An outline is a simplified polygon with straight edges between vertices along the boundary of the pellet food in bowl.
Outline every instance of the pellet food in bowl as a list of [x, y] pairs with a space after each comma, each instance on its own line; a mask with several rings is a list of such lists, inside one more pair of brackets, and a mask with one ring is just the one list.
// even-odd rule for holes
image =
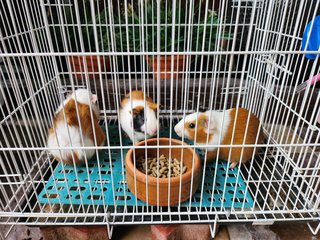
[[170, 158], [170, 159], [166, 156], [162, 154], [159, 158], [159, 160], [156, 158], [147, 158], [147, 162], [142, 156], [138, 159], [137, 160], [137, 169], [144, 173], [149, 175], [150, 176], [162, 178], [175, 177], [179, 176], [187, 171], [187, 167], [176, 158]]

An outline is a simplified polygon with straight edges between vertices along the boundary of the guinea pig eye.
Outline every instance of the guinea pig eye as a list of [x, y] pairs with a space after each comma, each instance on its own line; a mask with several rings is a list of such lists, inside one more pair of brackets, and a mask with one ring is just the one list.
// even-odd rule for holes
[[192, 123], [190, 123], [189, 126], [189, 128], [194, 128], [196, 126]]

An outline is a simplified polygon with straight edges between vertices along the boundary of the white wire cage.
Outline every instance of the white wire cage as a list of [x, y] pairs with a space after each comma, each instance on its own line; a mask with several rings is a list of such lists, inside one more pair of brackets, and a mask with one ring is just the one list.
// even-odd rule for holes
[[[319, 192], [320, 176], [319, 142], [320, 132], [319, 125], [320, 93], [316, 85], [307, 84], [305, 90], [298, 93], [297, 86], [320, 73], [318, 59], [310, 60], [305, 57], [307, 51], [301, 46], [303, 32], [308, 22], [315, 23], [320, 1], [266, 1], [262, 0], [204, 1], [181, 0], [163, 1], [128, 1], [67, 0], [11, 1], [0, 1], [1, 32], [0, 85], [0, 158], [1, 169], [0, 174], [0, 224], [9, 226], [5, 236], [9, 233], [13, 225], [21, 224], [38, 225], [97, 225], [106, 224], [111, 235], [113, 226], [123, 224], [212, 223], [251, 222], [255, 224], [271, 224], [275, 222], [296, 221], [316, 222], [318, 227], [310, 228], [315, 234], [319, 229]], [[259, 118], [265, 137], [264, 143], [251, 145], [255, 148], [263, 147], [249, 163], [241, 163], [233, 171], [218, 161], [209, 162], [201, 153], [203, 169], [212, 168], [211, 177], [203, 170], [200, 175], [201, 183], [196, 193], [186, 201], [172, 206], [159, 206], [138, 201], [127, 189], [125, 170], [125, 158], [128, 148], [139, 149], [122, 133], [118, 120], [121, 99], [131, 90], [142, 90], [158, 104], [162, 106], [157, 113], [160, 127], [156, 136], [174, 138], [174, 126], [182, 118], [201, 109], [224, 111], [231, 108], [246, 108]], [[98, 96], [98, 106], [100, 110], [99, 123], [106, 131], [107, 138], [104, 146], [95, 146], [96, 158], [86, 162], [80, 171], [72, 166], [66, 166], [54, 160], [47, 146], [47, 135], [56, 111], [67, 95], [79, 88], [88, 88]], [[162, 55], [169, 60], [161, 67]], [[189, 142], [189, 148], [196, 149], [200, 147]], [[219, 175], [223, 176], [219, 187], [216, 183]], [[319, 49], [307, 53], [319, 54]], [[209, 148], [211, 144], [204, 144], [203, 148]], [[173, 149], [173, 145], [169, 143], [168, 148]]]

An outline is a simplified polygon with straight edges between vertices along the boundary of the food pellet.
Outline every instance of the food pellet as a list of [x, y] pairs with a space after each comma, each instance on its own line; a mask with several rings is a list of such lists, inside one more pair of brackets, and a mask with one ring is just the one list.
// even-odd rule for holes
[[[181, 165], [179, 160], [175, 158], [173, 159], [169, 159], [164, 155], [163, 154], [159, 157], [159, 161], [155, 158], [147, 158], [147, 162], [143, 157], [138, 158], [136, 164], [137, 169], [144, 173], [154, 177], [164, 178], [180, 176], [181, 171], [183, 175], [186, 171], [187, 173], [187, 168], [183, 163], [181, 167]], [[170, 166], [169, 168], [169, 164], [170, 162]]]

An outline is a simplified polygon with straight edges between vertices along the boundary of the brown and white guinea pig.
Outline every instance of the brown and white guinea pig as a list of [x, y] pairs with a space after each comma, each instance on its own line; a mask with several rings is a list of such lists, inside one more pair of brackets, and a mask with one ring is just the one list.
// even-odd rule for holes
[[[125, 98], [122, 99], [121, 106], [119, 113], [120, 117], [120, 123], [123, 130], [134, 143], [138, 142], [145, 139], [145, 132], [147, 139], [155, 135], [156, 135], [159, 124], [157, 116], [158, 105], [153, 101], [151, 97], [146, 96], [146, 103], [144, 100], [144, 95], [143, 91], [132, 91], [131, 93], [132, 99], [130, 97], [130, 93], [126, 94]], [[131, 100], [132, 100], [132, 108], [131, 105]]]
[[[198, 113], [198, 118], [196, 118], [196, 113], [191, 114], [186, 116], [184, 120], [182, 119], [175, 127], [175, 131], [179, 137], [183, 136], [188, 139], [193, 141], [197, 144], [206, 144], [207, 138], [208, 136], [208, 144], [216, 145], [220, 144], [223, 145], [227, 145], [231, 144], [233, 130], [235, 132], [232, 144], [243, 144], [246, 130], [246, 126], [249, 115], [249, 111], [243, 108], [238, 108], [237, 120], [236, 118], [235, 120], [237, 108], [231, 108], [233, 109], [226, 110], [224, 120], [223, 117], [224, 112], [216, 111], [209, 111]], [[258, 118], [251, 112], [245, 141], [245, 144], [255, 144], [257, 136], [258, 137], [257, 144], [262, 143], [264, 137], [262, 129], [261, 127], [258, 134], [260, 122]], [[236, 166], [240, 160], [241, 156], [242, 147], [231, 148], [230, 165], [230, 169]], [[243, 149], [242, 162], [244, 163], [250, 160], [254, 152], [254, 147], [244, 147]], [[226, 160], [228, 161], [230, 147], [224, 147], [219, 149], [219, 159]], [[207, 160], [215, 160], [217, 152], [217, 147], [208, 147]], [[209, 117], [211, 114], [210, 127], [209, 124]], [[195, 134], [196, 127], [197, 125], [197, 134]], [[220, 132], [221, 134], [221, 138], [219, 142]], [[257, 153], [259, 149], [256, 149], [255, 153]], [[235, 127], [233, 126], [236, 121]]]
[[[95, 146], [94, 141], [94, 131], [98, 146], [103, 145], [106, 137], [105, 133], [98, 123], [99, 111], [98, 107], [96, 104], [97, 100], [97, 96], [92, 94], [88, 89], [78, 89], [72, 94], [60, 105], [55, 114], [53, 122], [54, 127], [50, 128], [48, 133], [47, 146], [52, 148], [55, 147], [90, 147]], [[82, 164], [85, 160], [85, 155], [88, 161], [95, 155], [95, 149], [85, 149], [63, 150], [56, 149], [54, 150], [49, 150], [56, 160], [64, 162], [65, 164], [72, 165], [74, 158], [75, 164]], [[80, 125], [82, 130], [83, 144], [81, 140]], [[91, 117], [90, 109], [89, 105], [91, 105], [93, 120]], [[79, 118], [77, 116], [76, 105], [78, 106]], [[65, 117], [63, 116], [65, 111]], [[80, 124], [78, 123], [80, 118]]]

